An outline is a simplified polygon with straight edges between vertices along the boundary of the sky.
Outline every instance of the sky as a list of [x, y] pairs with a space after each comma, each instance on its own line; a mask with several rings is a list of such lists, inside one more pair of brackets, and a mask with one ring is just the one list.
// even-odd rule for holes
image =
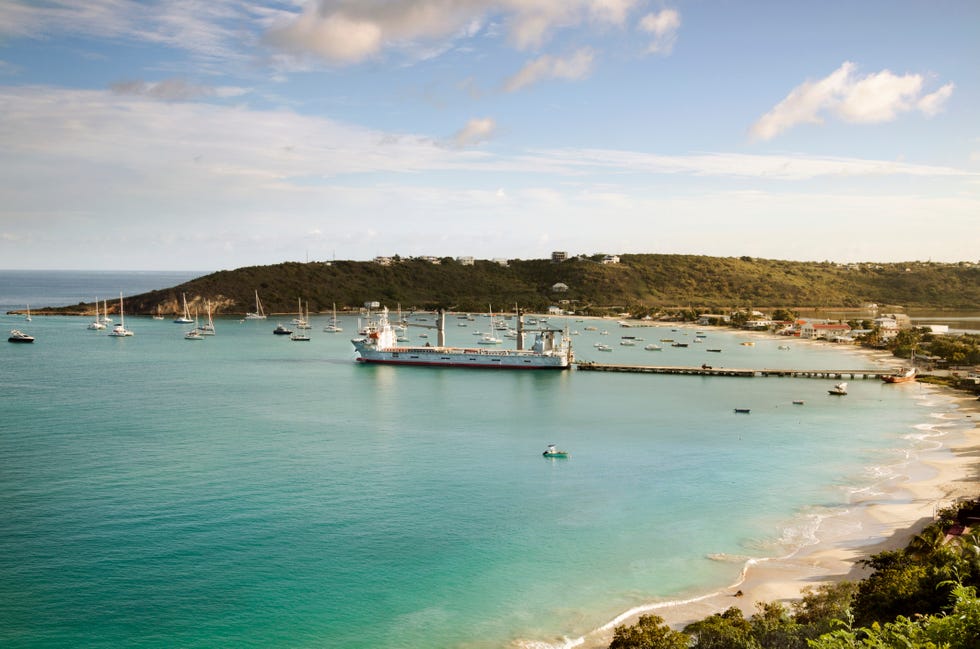
[[0, 0], [0, 269], [218, 270], [291, 261], [368, 260], [381, 255], [535, 259], [560, 249], [571, 254], [696, 254], [808, 261], [980, 261], [980, 1], [959, 1], [547, 0]]

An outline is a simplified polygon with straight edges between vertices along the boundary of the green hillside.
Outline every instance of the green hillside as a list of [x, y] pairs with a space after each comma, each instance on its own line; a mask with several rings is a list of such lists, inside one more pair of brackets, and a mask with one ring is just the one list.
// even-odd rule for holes
[[[399, 304], [406, 309], [443, 307], [463, 311], [508, 310], [517, 305], [532, 311], [565, 301], [580, 310], [625, 309], [637, 314], [678, 306], [706, 310], [753, 306], [818, 307], [857, 307], [869, 302], [907, 307], [974, 309], [980, 307], [980, 267], [970, 263], [950, 264], [915, 262], [892, 264], [840, 264], [686, 255], [623, 255], [619, 264], [603, 264], [600, 257], [576, 258], [558, 264], [547, 260], [511, 260], [507, 266], [484, 260], [468, 267], [446, 257], [437, 265], [421, 259], [398, 259], [391, 265], [353, 261], [293, 263], [249, 267], [213, 273], [171, 288], [126, 298], [128, 313], [177, 313], [181, 293], [203, 314], [205, 300], [211, 300], [217, 313], [242, 314], [253, 308], [256, 289], [268, 314], [296, 312], [298, 297], [309, 302], [310, 312], [327, 312], [335, 302], [338, 309], [356, 308], [374, 299], [392, 308]], [[556, 283], [566, 284], [568, 291], [553, 291]], [[85, 304], [57, 311], [84, 310]]]

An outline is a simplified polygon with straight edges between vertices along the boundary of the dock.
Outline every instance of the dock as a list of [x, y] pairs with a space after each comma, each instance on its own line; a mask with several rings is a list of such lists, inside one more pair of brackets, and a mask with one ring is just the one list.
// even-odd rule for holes
[[717, 367], [713, 366], [662, 366], [611, 364], [588, 362], [577, 362], [576, 369], [584, 371], [638, 373], [682, 375], [716, 376], [749, 378], [756, 377], [777, 377], [831, 379], [879, 379], [892, 373], [892, 369], [755, 369]]

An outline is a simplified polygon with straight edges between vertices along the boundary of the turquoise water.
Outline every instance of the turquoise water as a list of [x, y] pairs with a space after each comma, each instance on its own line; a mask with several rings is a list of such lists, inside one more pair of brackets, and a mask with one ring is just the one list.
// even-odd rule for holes
[[[784, 378], [746, 379], [560, 372], [530, 373], [362, 366], [353, 362], [354, 318], [343, 318], [344, 334], [322, 334], [327, 315], [316, 317], [308, 344], [271, 335], [276, 321], [216, 320], [217, 336], [201, 342], [185, 341], [180, 324], [127, 317], [135, 337], [119, 340], [85, 329], [89, 318], [0, 317], [0, 323], [35, 334], [36, 344], [0, 347], [5, 388], [0, 395], [0, 644], [9, 647], [429, 647], [468, 648], [560, 645], [581, 637], [633, 606], [692, 595], [732, 583], [743, 563], [711, 558], [775, 556], [808, 538], [818, 517], [850, 505], [852, 494], [899, 472], [939, 404], [923, 405], [924, 387], [853, 380], [844, 399], [825, 394], [834, 381]], [[648, 353], [640, 346], [596, 354], [591, 343], [625, 336], [693, 338], [694, 329], [622, 329], [606, 322], [609, 336], [587, 331], [575, 337], [579, 357], [604, 361], [740, 367], [868, 367], [872, 362], [860, 355], [799, 343], [781, 352], [773, 340], [740, 347], [745, 335], [709, 330], [706, 345], [724, 352], [706, 355], [699, 345]], [[568, 460], [545, 460], [540, 453], [550, 441], [572, 452]], [[450, 343], [466, 344], [470, 329], [449, 330]], [[751, 415], [734, 415], [734, 407], [751, 407]]]

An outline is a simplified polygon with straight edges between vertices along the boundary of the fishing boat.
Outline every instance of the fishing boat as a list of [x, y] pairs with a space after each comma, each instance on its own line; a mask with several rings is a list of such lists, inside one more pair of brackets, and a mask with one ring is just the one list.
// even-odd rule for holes
[[19, 330], [15, 329], [13, 331], [12, 329], [8, 338], [8, 342], [17, 343], [33, 343], [35, 340], [35, 338]]
[[112, 330], [107, 335], [115, 337], [125, 337], [134, 336], [133, 332], [125, 328], [124, 314], [123, 309], [123, 298], [121, 292], [119, 300], [120, 302], [120, 322], [114, 326]]
[[265, 320], [266, 316], [262, 307], [258, 294], [256, 289], [255, 294], [255, 298], [256, 308], [255, 312], [247, 312], [245, 316], [245, 320]]
[[847, 394], [847, 382], [842, 382], [837, 384], [832, 388], [828, 390], [829, 395], [842, 396]]
[[570, 455], [568, 452], [563, 450], [559, 450], [555, 444], [549, 444], [546, 449], [542, 454], [545, 458], [566, 458]]
[[359, 362], [398, 365], [508, 369], [566, 369], [570, 367], [574, 359], [569, 337], [560, 330], [550, 328], [526, 329], [518, 318], [518, 330], [520, 334], [534, 334], [534, 341], [529, 349], [524, 349], [522, 343], [525, 335], [518, 335], [517, 349], [449, 347], [445, 345], [445, 313], [440, 311], [437, 317], [438, 340], [436, 345], [415, 346], [398, 344], [395, 328], [389, 320], [387, 307], [381, 308], [377, 302], [366, 303], [366, 320], [357, 337], [351, 340]]

